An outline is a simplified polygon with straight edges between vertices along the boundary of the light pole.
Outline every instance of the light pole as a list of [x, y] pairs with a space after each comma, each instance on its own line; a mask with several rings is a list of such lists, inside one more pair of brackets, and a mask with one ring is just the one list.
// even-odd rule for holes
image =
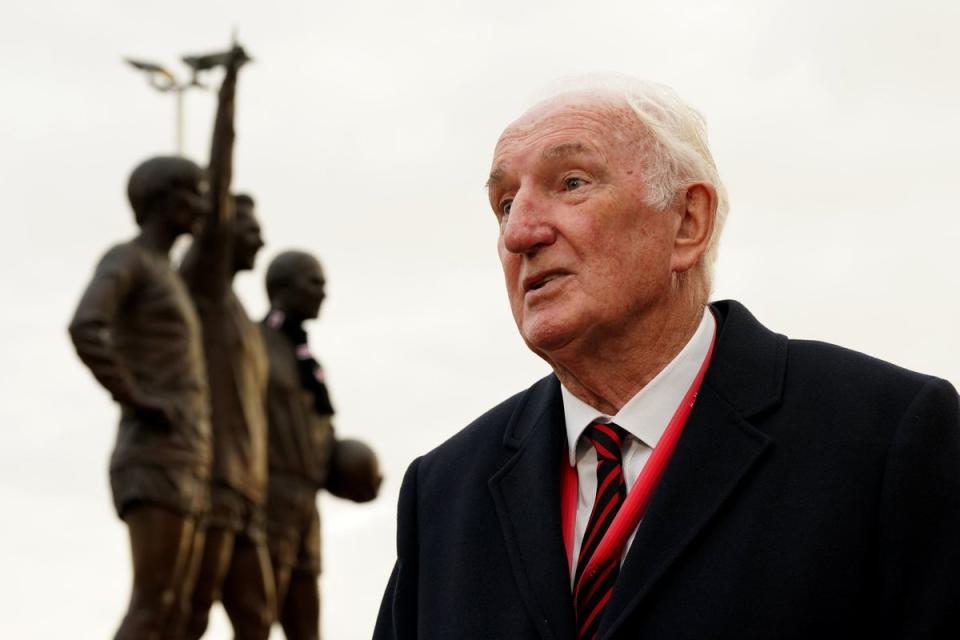
[[125, 58], [126, 63], [146, 73], [150, 86], [164, 93], [173, 92], [175, 99], [175, 135], [176, 151], [178, 155], [183, 155], [184, 137], [183, 92], [192, 87], [206, 88], [197, 79], [196, 74], [197, 70], [195, 66], [190, 81], [179, 81], [173, 73], [161, 65], [153, 62], [129, 58]]

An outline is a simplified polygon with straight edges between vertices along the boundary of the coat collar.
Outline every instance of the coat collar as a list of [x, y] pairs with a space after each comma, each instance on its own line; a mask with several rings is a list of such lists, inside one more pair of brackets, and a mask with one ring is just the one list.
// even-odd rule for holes
[[718, 320], [718, 331], [713, 358], [704, 383], [710, 386], [733, 407], [738, 414], [745, 418], [753, 416], [779, 403], [783, 389], [788, 341], [786, 337], [772, 332], [765, 327], [741, 304], [731, 299], [710, 304]]
[[[703, 530], [724, 503], [735, 498], [739, 483], [771, 443], [769, 437], [752, 426], [747, 419], [778, 404], [782, 391], [787, 347], [787, 338], [768, 331], [743, 306], [733, 300], [711, 304], [719, 325], [713, 356], [696, 403], [671, 460], [654, 495], [621, 570], [621, 574], [601, 626], [601, 637], [611, 637], [692, 541]], [[489, 481], [516, 579], [530, 615], [543, 639], [575, 637], [573, 609], [560, 523], [560, 472], [565, 448], [563, 412], [558, 379], [551, 375], [538, 382], [525, 393], [506, 428], [503, 443], [517, 453]]]

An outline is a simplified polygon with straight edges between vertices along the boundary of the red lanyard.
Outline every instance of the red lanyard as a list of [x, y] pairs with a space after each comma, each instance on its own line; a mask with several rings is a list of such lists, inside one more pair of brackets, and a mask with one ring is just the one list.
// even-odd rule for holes
[[[706, 356], [695, 378], [659, 441], [644, 465], [634, 485], [588, 563], [585, 572], [607, 563], [613, 557], [621, 557], [628, 538], [638, 525], [643, 516], [652, 494], [671, 456], [694, 404], [704, 376], [710, 362], [714, 343], [713, 338]], [[567, 464], [563, 464], [564, 469], [561, 493], [562, 501], [561, 511], [564, 541], [571, 573], [574, 569], [573, 543], [579, 487], [576, 469]]]

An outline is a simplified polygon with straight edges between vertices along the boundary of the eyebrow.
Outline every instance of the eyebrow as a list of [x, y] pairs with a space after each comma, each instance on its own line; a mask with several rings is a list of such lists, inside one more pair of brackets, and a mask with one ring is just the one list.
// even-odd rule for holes
[[[544, 160], [561, 160], [573, 156], [591, 153], [591, 148], [580, 142], [566, 142], [544, 149], [541, 155]], [[496, 167], [491, 172], [485, 186], [487, 190], [500, 184], [504, 179], [505, 173], [501, 167]]]
[[504, 172], [501, 168], [497, 167], [492, 170], [484, 187], [488, 190], [493, 186], [500, 184], [503, 180], [504, 176]]
[[545, 149], [542, 153], [543, 159], [552, 160], [563, 159], [575, 155], [589, 153], [590, 149], [585, 144], [578, 142], [565, 142]]

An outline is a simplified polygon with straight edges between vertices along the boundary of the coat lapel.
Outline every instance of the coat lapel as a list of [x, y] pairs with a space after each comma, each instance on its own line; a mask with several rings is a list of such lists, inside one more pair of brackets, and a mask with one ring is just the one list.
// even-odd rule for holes
[[708, 527], [711, 519], [724, 503], [734, 499], [744, 477], [762, 456], [772, 440], [753, 426], [745, 418], [779, 402], [787, 340], [766, 330], [738, 303], [720, 303], [714, 308], [720, 322], [713, 358], [693, 409], [672, 457], [656, 490], [624, 563], [600, 630], [600, 638], [609, 638], [627, 618], [698, 534]]
[[517, 449], [517, 453], [489, 481], [513, 571], [528, 613], [542, 638], [554, 640], [568, 640], [573, 638], [574, 618], [566, 556], [562, 537], [560, 513], [560, 471], [566, 448], [562, 405], [557, 379], [551, 376], [534, 386], [508, 426], [504, 441], [506, 447]]
[[736, 492], [738, 483], [760, 457], [770, 440], [733, 413], [711, 389], [703, 387], [672, 458], [653, 496], [623, 565], [605, 617], [608, 629], [601, 629], [601, 637], [614, 632], [696, 536], [707, 526], [711, 518]]

